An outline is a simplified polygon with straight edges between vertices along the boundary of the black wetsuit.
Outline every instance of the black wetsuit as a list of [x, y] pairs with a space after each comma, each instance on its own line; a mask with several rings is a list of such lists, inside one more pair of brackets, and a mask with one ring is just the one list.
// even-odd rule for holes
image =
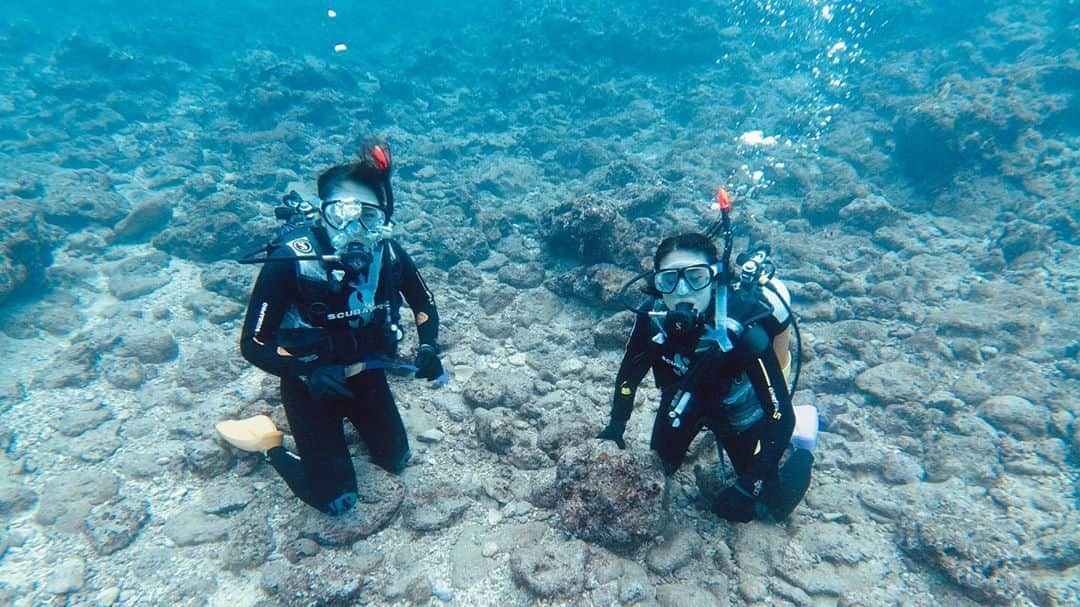
[[355, 472], [345, 440], [342, 419], [347, 417], [365, 442], [372, 461], [391, 472], [400, 472], [410, 455], [407, 435], [383, 370], [367, 370], [348, 379], [347, 386], [356, 398], [333, 396], [316, 399], [310, 392], [303, 378], [316, 368], [327, 365], [347, 365], [365, 360], [393, 358], [401, 335], [398, 325], [402, 296], [415, 315], [424, 314], [429, 318], [418, 326], [419, 343], [436, 346], [439, 321], [434, 299], [409, 256], [394, 240], [382, 241], [381, 268], [372, 306], [366, 305], [358, 277], [349, 276], [341, 265], [315, 260], [297, 260], [291, 258], [330, 251], [325, 231], [318, 228], [291, 233], [270, 255], [293, 260], [264, 263], [249, 302], [240, 340], [243, 357], [254, 365], [281, 378], [281, 395], [299, 457], [277, 447], [268, 453], [269, 461], [295, 494], [305, 502], [325, 512], [338, 513], [353, 506], [357, 490]]
[[[650, 301], [639, 313], [618, 372], [611, 416], [612, 420], [624, 422], [630, 418], [637, 388], [650, 367], [661, 392], [661, 403], [654, 422], [650, 446], [659, 455], [668, 474], [674, 473], [684, 460], [689, 445], [703, 427], [710, 429], [723, 447], [739, 477], [738, 484], [755, 493], [775, 486], [779, 462], [791, 439], [795, 422], [790, 397], [771, 343], [791, 323], [785, 310], [776, 311], [768, 299], [760, 294], [744, 294], [729, 290], [728, 316], [743, 323], [750, 322], [738, 333], [727, 331], [734, 348], [725, 353], [702, 337], [704, 329], [681, 341], [667, 337], [657, 338], [662, 332], [658, 322], [645, 314], [655, 303]], [[671, 414], [686, 393], [690, 394], [675, 426]], [[712, 306], [705, 317], [712, 318]]]

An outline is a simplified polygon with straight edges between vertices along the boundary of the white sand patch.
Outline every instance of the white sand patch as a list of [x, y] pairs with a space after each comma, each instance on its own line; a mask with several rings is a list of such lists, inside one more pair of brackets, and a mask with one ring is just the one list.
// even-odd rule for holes
[[776, 145], [779, 141], [779, 136], [765, 136], [763, 130], [751, 130], [740, 135], [739, 140], [743, 145], [754, 146], [769, 146]]

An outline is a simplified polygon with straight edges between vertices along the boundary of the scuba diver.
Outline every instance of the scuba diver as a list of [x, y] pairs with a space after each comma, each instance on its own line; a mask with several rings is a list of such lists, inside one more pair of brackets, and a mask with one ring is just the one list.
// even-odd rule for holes
[[[737, 481], [723, 490], [710, 506], [717, 515], [730, 521], [747, 522], [756, 519], [783, 520], [796, 508], [809, 486], [813, 455], [804, 435], [782, 467], [780, 461], [792, 440], [796, 422], [787, 379], [791, 366], [790, 344], [793, 321], [787, 288], [775, 277], [767, 246], [754, 247], [737, 258], [738, 274], [730, 268], [732, 233], [728, 215], [730, 200], [722, 189], [717, 196], [723, 218], [705, 233], [686, 233], [663, 240], [655, 253], [652, 272], [637, 276], [623, 287], [623, 295], [634, 282], [647, 278], [646, 302], [633, 310], [637, 316], [617, 376], [610, 421], [596, 438], [614, 442], [625, 449], [624, 432], [632, 411], [636, 390], [650, 367], [662, 395], [652, 431], [650, 447], [657, 453], [668, 476], [679, 468], [691, 443], [703, 427], [711, 430], [737, 473]], [[711, 236], [723, 228], [725, 243], [723, 257], [719, 257]], [[812, 434], [816, 437], [816, 413], [814, 409]]]
[[[357, 499], [357, 479], [343, 431], [343, 418], [348, 418], [366, 445], [372, 461], [392, 473], [401, 473], [410, 457], [408, 438], [385, 375], [388, 368], [407, 368], [419, 378], [444, 382], [447, 377], [438, 355], [439, 319], [434, 298], [407, 252], [391, 238], [393, 206], [390, 149], [384, 141], [367, 142], [359, 162], [335, 166], [320, 174], [317, 185], [318, 203], [312, 205], [291, 191], [275, 214], [286, 223], [275, 240], [263, 250], [248, 256], [241, 263], [264, 263], [252, 291], [240, 337], [240, 350], [246, 361], [281, 379], [281, 398], [298, 453], [294, 454], [282, 447], [282, 433], [266, 415], [217, 423], [217, 429], [228, 442], [241, 450], [261, 452], [297, 497], [323, 512], [338, 516], [354, 506]], [[393, 362], [402, 333], [399, 323], [402, 297], [414, 314], [419, 344], [413, 366]]]

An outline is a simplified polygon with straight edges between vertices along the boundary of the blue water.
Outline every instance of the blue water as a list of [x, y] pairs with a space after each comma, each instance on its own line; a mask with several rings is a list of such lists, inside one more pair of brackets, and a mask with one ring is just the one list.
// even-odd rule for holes
[[[1078, 420], [1077, 227], [1080, 222], [1080, 6], [1074, 1], [793, 1], [499, 0], [398, 2], [7, 0], [0, 11], [0, 351], [16, 369], [0, 381], [0, 476], [35, 495], [6, 490], [0, 506], [0, 604], [88, 603], [115, 585], [119, 604], [255, 604], [264, 565], [237, 573], [220, 567], [221, 542], [178, 548], [161, 531], [179, 508], [194, 508], [207, 486], [260, 487], [251, 506], [281, 540], [290, 529], [293, 505], [265, 466], [250, 473], [233, 462], [209, 478], [191, 469], [191, 445], [215, 441], [208, 422], [274, 401], [236, 353], [237, 322], [255, 270], [231, 263], [273, 233], [272, 207], [289, 188], [310, 195], [318, 171], [352, 159], [368, 135], [383, 135], [394, 149], [398, 239], [413, 253], [445, 312], [448, 358], [462, 368], [446, 391], [456, 396], [475, 368], [527, 355], [530, 366], [511, 367], [546, 396], [562, 389], [563, 404], [546, 413], [533, 401], [516, 420], [529, 433], [555, 417], [605, 421], [616, 364], [619, 310], [609, 291], [644, 267], [660, 237], [709, 225], [718, 186], [735, 195], [738, 243], [769, 240], [807, 337], [800, 402], [817, 404], [825, 422], [820, 476], [797, 520], [761, 544], [832, 534], [849, 543], [814, 561], [813, 575], [830, 581], [812, 600], [875, 604], [926, 596], [929, 603], [1019, 601], [1068, 604], [1075, 598]], [[155, 475], [124, 479], [124, 492], [148, 499], [150, 520], [132, 545], [110, 556], [96, 553], [82, 530], [60, 530], [37, 519], [60, 500], [48, 483], [70, 469], [129, 473], [132, 461], [170, 463]], [[476, 445], [473, 414], [454, 420], [429, 393], [401, 382], [393, 389], [418, 403], [406, 423], [442, 423], [448, 442], [429, 447], [440, 478], [470, 479], [475, 471], [491, 486], [535, 475]], [[419, 561], [437, 583], [447, 584], [447, 550], [459, 528], [422, 539], [392, 525], [364, 549], [432, 551]], [[952, 548], [915, 515], [970, 513], [970, 520], [1010, 520], [1009, 536]], [[180, 358], [126, 367], [121, 338], [134, 326], [176, 336]], [[871, 389], [864, 373], [898, 361], [931, 371], [923, 394], [893, 402], [882, 392], [915, 390], [908, 381]], [[754, 547], [675, 493], [675, 516], [734, 553]], [[457, 589], [456, 604], [529, 603], [502, 559], [491, 580], [494, 590]], [[128, 240], [116, 236], [132, 209], [163, 199], [170, 214]], [[698, 590], [733, 573], [706, 549], [698, 570], [675, 575]], [[108, 422], [76, 435], [60, 412], [85, 408], [85, 400], [108, 412]], [[879, 461], [884, 453], [908, 456], [922, 476], [903, 484]], [[581, 233], [552, 235], [560, 204], [584, 210]], [[501, 504], [479, 497], [464, 519], [483, 527]], [[83, 560], [85, 578], [71, 590], [49, 586], [50, 579], [71, 580], [68, 554]], [[994, 407], [994, 396], [1017, 396], [1032, 406], [1013, 416]], [[161, 279], [141, 297], [119, 297], [128, 280]], [[760, 600], [731, 575], [731, 601]], [[956, 520], [963, 535], [986, 539], [980, 524]], [[541, 286], [509, 286], [539, 266]], [[389, 593], [391, 575], [375, 572], [369, 585]], [[564, 366], [576, 374], [572, 392], [555, 372]], [[647, 574], [649, 589], [671, 582], [673, 576]], [[429, 468], [419, 466], [405, 484], [426, 482]], [[865, 506], [877, 494], [908, 501]], [[349, 550], [324, 548], [323, 556], [347, 559]], [[652, 415], [640, 398], [634, 424]], [[608, 596], [597, 590], [582, 600], [604, 604]], [[140, 259], [130, 278], [115, 268]], [[769, 585], [768, 600], [792, 598]], [[125, 579], [132, 566], [146, 581]]]

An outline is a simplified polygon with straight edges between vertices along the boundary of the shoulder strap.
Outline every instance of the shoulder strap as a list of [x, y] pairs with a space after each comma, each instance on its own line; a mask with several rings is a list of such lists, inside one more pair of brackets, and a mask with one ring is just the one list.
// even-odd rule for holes
[[753, 360], [745, 371], [766, 414], [779, 421], [786, 412], [792, 411], [792, 399], [783, 372], [773, 349], [769, 346], [761, 356]]

